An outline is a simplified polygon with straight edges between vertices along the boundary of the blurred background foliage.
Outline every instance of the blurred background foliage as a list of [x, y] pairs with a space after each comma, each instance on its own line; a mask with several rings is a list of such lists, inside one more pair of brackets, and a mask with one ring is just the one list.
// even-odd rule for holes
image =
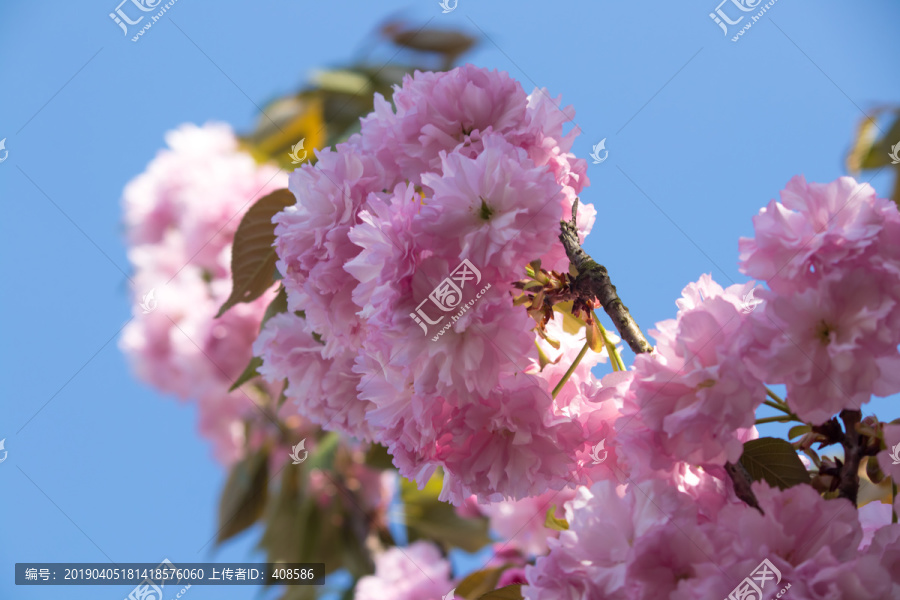
[[[374, 64], [364, 60], [314, 72], [308, 83], [295, 93], [276, 99], [264, 106], [255, 130], [241, 137], [246, 149], [262, 162], [275, 162], [287, 170], [293, 170], [297, 165], [291, 157], [293, 147], [300, 142], [308, 154], [306, 160], [314, 161], [313, 149], [321, 149], [341, 142], [359, 130], [359, 119], [373, 110], [374, 94], [378, 93], [390, 101], [393, 85], [401, 83], [403, 76], [418, 70], [445, 70], [455, 66], [459, 58], [476, 45], [478, 39], [460, 30], [417, 27], [400, 20], [391, 20], [383, 25], [375, 35], [384, 38], [395, 49], [391, 62]], [[298, 150], [297, 157], [303, 156], [303, 152]]]
[[887, 168], [894, 171], [894, 186], [891, 198], [900, 206], [900, 105], [886, 105], [870, 110], [868, 116], [862, 119], [857, 127], [854, 139], [846, 161], [848, 171], [855, 176], [865, 171], [869, 175]]

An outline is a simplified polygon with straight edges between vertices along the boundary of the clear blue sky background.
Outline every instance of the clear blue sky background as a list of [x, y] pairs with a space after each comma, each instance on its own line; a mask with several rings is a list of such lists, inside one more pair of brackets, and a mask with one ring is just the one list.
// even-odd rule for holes
[[[721, 283], [744, 281], [736, 266], [738, 236], [751, 233], [751, 218], [796, 173], [827, 182], [845, 173], [843, 157], [863, 109], [900, 100], [897, 31], [900, 7], [896, 0], [781, 0], [735, 44], [707, 17], [717, 2], [529, 2], [460, 0], [457, 10], [443, 15], [437, 2], [314, 2], [307, 0], [180, 0], [135, 44], [108, 17], [117, 0], [15, 2], [0, 3], [0, 139], [7, 137], [8, 159], [0, 165], [0, 262], [3, 279], [0, 431], [10, 455], [0, 466], [0, 599], [118, 600], [129, 587], [15, 588], [14, 562], [52, 562], [262, 560], [253, 550], [259, 531], [246, 533], [214, 554], [207, 545], [215, 530], [215, 507], [225, 475], [194, 430], [195, 412], [134, 381], [117, 346], [118, 332], [130, 315], [119, 201], [123, 184], [140, 172], [162, 145], [164, 132], [184, 122], [226, 121], [245, 131], [257, 119], [256, 105], [296, 88], [315, 67], [336, 65], [356, 55], [374, 26], [390, 14], [404, 14], [416, 21], [483, 31], [490, 37], [468, 59], [477, 64], [508, 71], [529, 89], [540, 84], [576, 107], [582, 130], [574, 151], [586, 158], [592, 144], [606, 137], [609, 160], [589, 168], [592, 185], [584, 195], [601, 213], [587, 249], [606, 264], [629, 307], [644, 327], [673, 315], [681, 287], [708, 271]], [[258, 590], [242, 587], [193, 587], [191, 600], [260, 598]], [[886, 196], [891, 181], [884, 176], [872, 182]], [[883, 419], [900, 415], [881, 400]], [[373, 53], [376, 61], [390, 56], [384, 46]]]

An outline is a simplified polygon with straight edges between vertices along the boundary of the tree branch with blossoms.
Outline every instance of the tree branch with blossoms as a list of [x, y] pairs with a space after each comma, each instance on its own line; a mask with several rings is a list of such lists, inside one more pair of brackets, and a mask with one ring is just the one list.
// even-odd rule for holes
[[[838, 597], [859, 598], [861, 573], [872, 600], [897, 596], [900, 580], [892, 561], [900, 544], [895, 483], [900, 477], [900, 425], [860, 415], [867, 399], [900, 392], [900, 251], [900, 210], [865, 185], [846, 178], [827, 184], [809, 184], [799, 176], [754, 221], [755, 237], [741, 240], [741, 271], [756, 280], [724, 288], [706, 274], [684, 287], [675, 317], [656, 324], [652, 347], [616, 290], [609, 273], [581, 245], [594, 220], [590, 203], [579, 205], [588, 167], [572, 153], [563, 125], [573, 114], [544, 92], [528, 95], [508, 74], [467, 65], [446, 73], [417, 72], [374, 104], [353, 135], [294, 171], [289, 180], [270, 165], [254, 166], [228, 128], [186, 128], [148, 171], [150, 185], [129, 186], [127, 223], [135, 247], [140, 287], [151, 290], [160, 271], [173, 282], [159, 302], [178, 319], [138, 307], [124, 346], [155, 385], [185, 397], [196, 396], [236, 464], [223, 493], [219, 543], [264, 520], [262, 546], [272, 562], [320, 562], [354, 576], [354, 600], [439, 598], [474, 600], [622, 597], [722, 597], [761, 560], [802, 591], [814, 584]], [[477, 552], [495, 539], [500, 542], [481, 571], [461, 573], [446, 558], [452, 548]], [[198, 179], [187, 194], [158, 194], [159, 209], [148, 219], [143, 189], [166, 190], [186, 172]], [[176, 324], [181, 333], [197, 331], [203, 357], [229, 368], [211, 370], [188, 345], [159, 348]], [[601, 306], [636, 356], [629, 369], [594, 310]], [[796, 422], [785, 439], [761, 436], [755, 425]], [[842, 447], [843, 457], [818, 457], [814, 445]], [[209, 242], [196, 232], [223, 230], [226, 216], [233, 227]], [[223, 175], [210, 190], [210, 159]], [[612, 371], [601, 377], [591, 371], [607, 358]], [[216, 156], [187, 151], [196, 147], [218, 148]], [[756, 417], [763, 404], [779, 414]], [[158, 234], [167, 229], [188, 231], [189, 236]], [[262, 198], [245, 205], [264, 182]], [[196, 261], [175, 274], [164, 269]], [[784, 385], [784, 399], [768, 388]], [[246, 420], [242, 439], [233, 433]]]
[[819, 469], [820, 475], [830, 479], [829, 490], [838, 492], [839, 497], [847, 499], [856, 504], [858, 499], [860, 487], [859, 469], [864, 457], [877, 455], [881, 448], [878, 434], [868, 423], [869, 419], [863, 422], [861, 411], [847, 409], [840, 412], [839, 416], [844, 425], [843, 430], [837, 418], [833, 418], [821, 425], [813, 426], [811, 430], [813, 437], [823, 445], [841, 444], [844, 454], [843, 459], [827, 460]]
[[[570, 287], [577, 297], [576, 303], [581, 302], [592, 310], [595, 297], [613, 322], [619, 333], [635, 354], [653, 352], [651, 346], [619, 296], [606, 268], [595, 261], [581, 246], [576, 225], [578, 202], [577, 197], [573, 204], [571, 221], [560, 221], [561, 231], [559, 236], [568, 257], [578, 274], [570, 283]], [[577, 306], [572, 310], [577, 314]]]

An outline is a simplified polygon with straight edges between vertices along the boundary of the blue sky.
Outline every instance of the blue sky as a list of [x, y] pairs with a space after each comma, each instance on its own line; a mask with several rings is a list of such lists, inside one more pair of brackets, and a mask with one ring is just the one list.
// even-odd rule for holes
[[[128, 595], [121, 587], [21, 588], [13, 585], [14, 562], [158, 562], [167, 557], [176, 562], [262, 560], [252, 548], [260, 532], [251, 530], [214, 553], [215, 508], [225, 475], [195, 431], [195, 412], [135, 381], [117, 347], [118, 333], [131, 314], [119, 203], [123, 184], [140, 172], [162, 145], [164, 132], [184, 122], [225, 121], [247, 131], [265, 101], [296, 88], [314, 68], [339, 64], [360, 54], [373, 27], [389, 16], [462, 28], [488, 37], [467, 59], [476, 64], [508, 71], [530, 90], [537, 84], [575, 106], [582, 133], [573, 150], [583, 157], [604, 137], [610, 158], [589, 168], [592, 185], [583, 195], [601, 214], [586, 249], [607, 266], [626, 303], [644, 328], [673, 315], [681, 287], [709, 271], [721, 284], [744, 281], [736, 266], [738, 236], [751, 234], [751, 217], [797, 173], [824, 182], [845, 174], [843, 158], [858, 120], [875, 105], [900, 101], [896, 30], [900, 9], [897, 1], [780, 0], [735, 44], [710, 20], [716, 0], [676, 4], [658, 1], [538, 3], [460, 0], [455, 11], [443, 15], [436, 0], [412, 3], [261, 0], [253, 2], [180, 0], [135, 44], [110, 19], [116, 0], [90, 0], [78, 3], [46, 0], [0, 4], [0, 134], [10, 155], [0, 165], [0, 263], [5, 293], [0, 294], [2, 393], [0, 432], [9, 454], [0, 471], [0, 598], [116, 599]], [[248, 587], [193, 587], [191, 600], [261, 597]], [[900, 411], [879, 400], [879, 417], [896, 419]], [[372, 62], [385, 61], [391, 54], [384, 45], [371, 51]], [[884, 175], [871, 182], [885, 196], [891, 181]]]

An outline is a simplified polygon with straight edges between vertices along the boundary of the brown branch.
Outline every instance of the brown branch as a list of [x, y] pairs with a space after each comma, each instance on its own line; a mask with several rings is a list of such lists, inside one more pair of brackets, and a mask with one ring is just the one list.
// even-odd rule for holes
[[845, 431], [841, 441], [844, 451], [844, 459], [840, 474], [839, 497], [846, 498], [856, 505], [860, 482], [858, 473], [861, 460], [865, 454], [865, 449], [862, 440], [862, 435], [857, 432], [856, 426], [861, 420], [861, 410], [844, 410], [839, 414], [844, 423]]
[[570, 286], [581, 299], [590, 300], [596, 299], [600, 303], [620, 334], [635, 354], [652, 352], [652, 348], [617, 293], [616, 288], [611, 282], [607, 269], [593, 260], [580, 245], [576, 224], [578, 200], [573, 203], [571, 222], [561, 221], [561, 232], [559, 237], [573, 266], [577, 269], [578, 274]]

